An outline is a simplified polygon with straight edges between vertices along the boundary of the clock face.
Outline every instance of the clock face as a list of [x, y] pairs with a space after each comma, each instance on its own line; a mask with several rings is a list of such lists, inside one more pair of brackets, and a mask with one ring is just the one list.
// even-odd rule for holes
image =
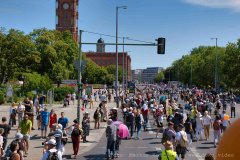
[[63, 6], [64, 9], [69, 9], [69, 4], [68, 3], [64, 3]]

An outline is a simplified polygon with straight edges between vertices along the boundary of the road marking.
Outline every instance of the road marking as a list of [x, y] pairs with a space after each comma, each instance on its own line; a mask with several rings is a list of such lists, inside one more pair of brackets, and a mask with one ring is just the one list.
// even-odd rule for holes
[[198, 153], [196, 148], [194, 147], [192, 148], [188, 148], [198, 160], [204, 160], [203, 156], [202, 156]]

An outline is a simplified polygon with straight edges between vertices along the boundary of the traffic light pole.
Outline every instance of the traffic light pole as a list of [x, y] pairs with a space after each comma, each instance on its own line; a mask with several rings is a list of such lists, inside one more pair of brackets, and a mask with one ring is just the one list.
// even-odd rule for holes
[[78, 101], [77, 106], [77, 118], [79, 123], [80, 121], [80, 107], [82, 103], [81, 100], [82, 102], [82, 84], [81, 80], [82, 80], [81, 72], [82, 66], [81, 68], [82, 60], [82, 50], [81, 52], [82, 45], [81, 40], [82, 42], [82, 34], [83, 30], [80, 30], [79, 35], [79, 54], [78, 61], [79, 59], [78, 73], [78, 77], [77, 81], [78, 87], [78, 99], [77, 103]]
[[[106, 45], [115, 45], [117, 49], [117, 47], [118, 45], [127, 46], [129, 45], [134, 46], [157, 46], [158, 48], [158, 54], [164, 54], [165, 52], [165, 38], [159, 38], [155, 41], [159, 42], [157, 44], [155, 43], [138, 44], [134, 43], [118, 43], [117, 39], [116, 38], [116, 43], [103, 43]], [[81, 57], [82, 59], [81, 46], [82, 44], [89, 45], [95, 45], [99, 43], [86, 43], [81, 41], [81, 38], [83, 30], [80, 30], [79, 48], [79, 62], [81, 67]], [[119, 105], [118, 89], [117, 91], [118, 88], [117, 84], [118, 80], [118, 75], [117, 73], [116, 76], [116, 84], [115, 84], [117, 100], [117, 108]], [[80, 87], [81, 83], [81, 71], [79, 71], [78, 74], [78, 84]], [[80, 101], [78, 98], [78, 115], [78, 119], [80, 119]], [[78, 92], [79, 97], [81, 97], [80, 95], [82, 94], [82, 90]], [[117, 65], [116, 70], [118, 70], [118, 65], [117, 63], [116, 67]], [[116, 48], [116, 54], [118, 54], [117, 50]], [[117, 61], [118, 63], [118, 58]], [[118, 71], [116, 72], [118, 73]]]

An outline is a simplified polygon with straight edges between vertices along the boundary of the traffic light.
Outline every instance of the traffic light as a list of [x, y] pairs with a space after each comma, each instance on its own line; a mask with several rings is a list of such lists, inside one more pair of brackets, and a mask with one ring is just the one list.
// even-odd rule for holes
[[157, 39], [158, 42], [157, 51], [158, 54], [165, 54], [165, 38], [161, 38], [163, 37]]

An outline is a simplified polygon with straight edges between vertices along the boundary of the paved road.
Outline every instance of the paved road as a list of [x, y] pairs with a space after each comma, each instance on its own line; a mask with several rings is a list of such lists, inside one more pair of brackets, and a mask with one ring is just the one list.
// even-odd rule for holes
[[[43, 140], [41, 139], [40, 138], [41, 134], [40, 130], [34, 130], [31, 132], [31, 136], [29, 153], [28, 157], [24, 158], [27, 160], [39, 160], [42, 156], [42, 148], [43, 148], [42, 144]], [[106, 124], [105, 122], [100, 124], [100, 129], [98, 130], [94, 130], [94, 124], [92, 121], [90, 124], [91, 131], [90, 132], [90, 136], [88, 137], [89, 143], [84, 143], [80, 142], [80, 149], [79, 154], [83, 153], [87, 151], [93, 147], [94, 145], [98, 144], [104, 131], [105, 131]], [[69, 125], [73, 125], [73, 121], [77, 116], [77, 106], [72, 104], [69, 107], [63, 108], [61, 104], [57, 104], [59, 105], [53, 105], [52, 107], [48, 107], [48, 108], [50, 112], [50, 109], [54, 108], [58, 116], [59, 119], [60, 115], [60, 112], [65, 112], [66, 117], [70, 118], [69, 119]], [[64, 158], [66, 159], [70, 159], [71, 155], [72, 153], [73, 155], [72, 147], [71, 138], [69, 138], [69, 142], [65, 145], [65, 151]], [[0, 106], [0, 119], [4, 116], [9, 117], [9, 106], [7, 105], [3, 105], [5, 106]], [[17, 127], [12, 127], [9, 137], [8, 144], [12, 141], [15, 136]], [[95, 110], [99, 103], [100, 102], [95, 102], [94, 105], [94, 109], [86, 109], [90, 114], [91, 122], [93, 119], [93, 114]], [[108, 103], [109, 108], [113, 108], [115, 105], [115, 103], [111, 102], [112, 103]], [[36, 129], [37, 128], [36, 121], [35, 119], [34, 121], [34, 128]], [[81, 113], [81, 119], [83, 114], [84, 113]]]
[[[153, 119], [150, 118], [150, 130], [142, 133], [142, 139], [140, 140], [132, 140], [134, 139], [126, 140], [122, 140], [122, 143], [120, 147], [120, 155], [119, 160], [151, 160], [155, 159], [156, 160], [159, 154], [161, 149], [164, 149], [163, 145], [160, 143], [161, 139], [156, 139], [155, 137], [156, 133], [155, 130], [156, 126], [151, 125], [152, 123], [153, 125]], [[193, 142], [189, 147], [189, 152], [187, 152], [186, 156], [186, 160], [203, 160], [205, 155], [209, 153], [215, 154], [216, 148], [214, 148], [213, 141], [213, 130], [211, 129], [210, 135], [210, 139], [207, 141], [203, 141]], [[106, 145], [106, 140], [105, 136], [103, 136], [100, 141], [98, 145], [97, 145], [90, 151], [80, 155], [77, 159], [94, 160], [100, 160], [105, 159]], [[237, 115], [240, 115], [240, 106], [238, 103], [237, 108]], [[232, 122], [236, 119], [231, 119]], [[159, 136], [162, 137], [161, 133]]]

